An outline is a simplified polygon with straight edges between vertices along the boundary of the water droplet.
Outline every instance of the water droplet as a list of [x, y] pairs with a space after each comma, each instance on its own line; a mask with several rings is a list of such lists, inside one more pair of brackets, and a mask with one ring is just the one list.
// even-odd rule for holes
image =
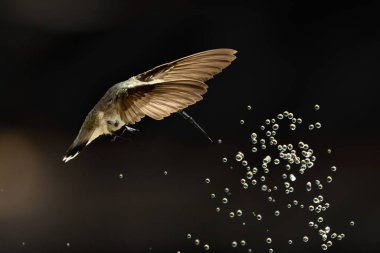
[[228, 203], [228, 199], [227, 198], [223, 198], [222, 201], [223, 204], [227, 204]]
[[296, 129], [296, 125], [294, 124], [290, 124], [290, 128], [291, 130], [295, 130]]
[[268, 244], [272, 243], [272, 239], [268, 237], [266, 240], [266, 241]]
[[291, 244], [289, 245], [293, 244], [293, 241], [292, 240], [288, 240], [288, 244]]
[[210, 179], [208, 178], [206, 178], [205, 181], [205, 183], [209, 184], [210, 183]]
[[279, 125], [278, 124], [274, 124], [272, 127], [272, 129], [276, 131], [277, 130], [279, 129]]
[[276, 210], [274, 213], [275, 216], [279, 216], [280, 215], [280, 211]]
[[205, 250], [209, 250], [210, 248], [208, 244], [205, 244], [204, 247]]
[[200, 240], [199, 239], [195, 239], [194, 242], [195, 245], [199, 245], [200, 244]]
[[252, 109], [251, 105], [247, 105], [247, 110], [251, 110]]
[[296, 179], [296, 177], [292, 174], [291, 173], [289, 177], [290, 179], [290, 180], [294, 182]]
[[240, 210], [237, 210], [236, 214], [238, 215], [236, 216], [242, 216], [242, 212], [243, 214], [242, 210], [238, 209]]
[[244, 120], [240, 120], [240, 124], [244, 124], [245, 123]]
[[315, 110], [319, 110], [320, 108], [320, 107], [317, 103], [314, 107]]
[[331, 149], [327, 149], [327, 153], [330, 154], [332, 153], [332, 150]]
[[220, 208], [218, 206], [216, 209], [216, 212], [220, 212]]
[[119, 179], [123, 179], [124, 177], [124, 176], [121, 172], [119, 175]]
[[314, 129], [314, 125], [312, 124], [311, 123], [308, 127], [309, 130], [313, 130]]
[[223, 163], [226, 163], [228, 161], [226, 157], [223, 157], [222, 160]]
[[237, 243], [238, 242], [234, 241], [231, 243], [232, 247], [235, 247], [233, 248], [237, 247]]
[[354, 226], [355, 224], [355, 222], [354, 221], [350, 221], [349, 225], [350, 223], [350, 226]]
[[322, 244], [321, 246], [322, 250], [327, 250], [328, 246], [326, 244]]
[[317, 129], [321, 128], [321, 123], [320, 122], [316, 122], [315, 125], [315, 126]]
[[240, 244], [242, 244], [240, 245], [244, 247], [246, 245], [246, 241], [245, 240], [241, 240]]
[[309, 238], [306, 236], [305, 236], [302, 238], [303, 242], [308, 242]]
[[323, 217], [320, 217], [316, 220], [320, 223], [323, 222]]
[[191, 239], [191, 234], [187, 234], [187, 239]]
[[257, 214], [256, 216], [257, 220], [261, 220], [262, 219], [262, 215], [261, 214]]
[[327, 176], [327, 181], [326, 179], [327, 183], [331, 183], [332, 181], [332, 177], [331, 176]]
[[71, 245], [68, 241], [66, 244], [67, 247], [70, 247]]
[[252, 150], [252, 152], [257, 152], [257, 147], [253, 147]]
[[334, 173], [337, 169], [337, 167], [336, 166], [332, 166], [331, 169]]
[[211, 198], [215, 198], [216, 195], [213, 193], [211, 194]]
[[244, 156], [244, 155], [240, 150], [236, 155], [235, 157], [236, 161], [240, 162], [241, 161], [243, 160]]
[[168, 173], [167, 171], [164, 171], [164, 172], [165, 177]]
[[230, 218], [234, 218], [235, 216], [234, 212], [230, 212], [229, 215]]
[[274, 250], [270, 248], [268, 251], [269, 253], [273, 253], [274, 251]]

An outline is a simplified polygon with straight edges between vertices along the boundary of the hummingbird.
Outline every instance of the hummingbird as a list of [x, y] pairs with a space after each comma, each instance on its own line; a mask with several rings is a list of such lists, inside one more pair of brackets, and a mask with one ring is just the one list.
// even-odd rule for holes
[[63, 158], [63, 162], [67, 162], [76, 157], [81, 151], [85, 147], [101, 135], [110, 135], [116, 137], [122, 137], [125, 131], [132, 132], [139, 131], [131, 127], [146, 116], [156, 120], [160, 120], [174, 113], [178, 113], [197, 128], [211, 141], [206, 132], [197, 124], [193, 118], [182, 110], [188, 107], [203, 99], [203, 96], [207, 91], [208, 86], [204, 83], [229, 66], [234, 59], [235, 61], [237, 51], [233, 49], [223, 48], [209, 50], [190, 55], [158, 66], [114, 85], [108, 90], [88, 114], [85, 119], [76, 137]]

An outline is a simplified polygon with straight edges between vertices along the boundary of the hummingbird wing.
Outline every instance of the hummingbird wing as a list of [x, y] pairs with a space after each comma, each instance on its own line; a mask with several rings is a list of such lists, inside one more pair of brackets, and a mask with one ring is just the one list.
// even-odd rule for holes
[[127, 80], [126, 89], [121, 89], [116, 95], [119, 113], [123, 120], [128, 124], [134, 124], [139, 121], [146, 115], [156, 120], [160, 120], [201, 100], [206, 92], [208, 87], [204, 82], [210, 79], [232, 63], [231, 62], [237, 57], [235, 55], [237, 51], [232, 49], [214, 49], [195, 54], [161, 65]]

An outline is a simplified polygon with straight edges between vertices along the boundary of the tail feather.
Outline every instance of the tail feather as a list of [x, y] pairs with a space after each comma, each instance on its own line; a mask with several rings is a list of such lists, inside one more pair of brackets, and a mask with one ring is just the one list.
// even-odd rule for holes
[[84, 143], [86, 142], [82, 143], [74, 145], [74, 144], [70, 147], [66, 153], [65, 157], [64, 155], [62, 162], [63, 160], [65, 163], [76, 157], [80, 152], [87, 144], [88, 143]]

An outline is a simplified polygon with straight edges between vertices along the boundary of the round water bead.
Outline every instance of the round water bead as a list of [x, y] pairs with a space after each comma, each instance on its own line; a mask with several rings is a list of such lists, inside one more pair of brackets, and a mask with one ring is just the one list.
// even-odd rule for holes
[[262, 125], [260, 128], [261, 130], [265, 130], [265, 126]]
[[221, 209], [218, 207], [216, 208], [216, 212], [220, 212]]
[[284, 116], [283, 114], [279, 114], [278, 113], [277, 118], [281, 120], [282, 118], [283, 120]]
[[320, 122], [316, 122], [315, 125], [315, 126], [317, 129], [321, 128], [321, 123]]
[[215, 198], [216, 195], [213, 193], [211, 194], [211, 198]]
[[320, 223], [323, 222], [323, 217], [320, 217], [316, 220]]
[[332, 166], [331, 169], [334, 173], [337, 169], [337, 167], [336, 166]]
[[331, 149], [327, 149], [327, 153], [330, 154], [332, 153], [332, 150]]
[[68, 241], [66, 244], [67, 247], [70, 247], [71, 245]]
[[303, 242], [308, 242], [309, 238], [307, 236], [303, 236], [303, 239], [302, 237]]
[[246, 122], [244, 120], [240, 120], [240, 124], [244, 124]]
[[272, 239], [268, 237], [266, 240], [266, 241], [268, 244], [272, 243]]
[[251, 110], [252, 109], [251, 105], [247, 105], [247, 110]]
[[234, 212], [230, 212], [229, 215], [230, 218], [234, 218], [235, 216]]
[[290, 124], [290, 128], [291, 130], [295, 130], [296, 129], [296, 125], [294, 124]]
[[252, 185], [256, 185], [257, 183], [258, 182], [254, 179], [251, 181]]
[[256, 139], [257, 138], [257, 134], [253, 132], [252, 134], [251, 132], [251, 139]]
[[322, 250], [327, 250], [328, 246], [326, 244], [322, 244], [321, 246]]
[[223, 163], [226, 163], [228, 161], [226, 157], [223, 157], [222, 160]]
[[195, 239], [194, 242], [195, 245], [199, 245], [200, 244], [200, 240], [199, 239]]
[[265, 122], [265, 124], [269, 125], [271, 122], [269, 119], [266, 119]]
[[242, 216], [242, 212], [243, 214], [242, 209], [241, 211], [240, 209], [236, 211], [237, 216]]
[[320, 107], [317, 103], [315, 106], [314, 104], [314, 109], [317, 110], [321, 109], [320, 108]]
[[222, 201], [223, 204], [227, 204], [228, 203], [228, 199], [227, 198], [223, 198]]
[[274, 213], [275, 216], [279, 216], [280, 215], [280, 211], [276, 210]]
[[124, 177], [124, 176], [121, 172], [119, 175], [120, 180], [121, 179], [125, 178]]
[[273, 253], [274, 251], [271, 247], [268, 251], [269, 253]]
[[279, 129], [279, 125], [278, 124], [274, 124], [272, 127], [272, 129], [276, 131], [277, 130]]
[[205, 183], [209, 184], [210, 183], [210, 179], [208, 178], [206, 178], [205, 181]]
[[296, 177], [292, 174], [291, 173], [289, 177], [290, 179], [290, 180], [294, 182], [296, 179]]
[[257, 147], [253, 147], [252, 150], [252, 152], [257, 152]]
[[257, 220], [262, 220], [262, 215], [261, 214], [257, 214], [256, 216]]
[[237, 243], [238, 242], [234, 241], [231, 243], [232, 247], [235, 247], [233, 248], [237, 247]]
[[331, 242], [333, 241], [327, 241], [327, 243], [326, 243], [328, 247], [331, 247], [333, 243]]
[[314, 222], [313, 221], [309, 221], [308, 225], [311, 227], [313, 227], [314, 226]]
[[187, 238], [190, 239], [191, 239], [191, 234], [187, 234]]
[[309, 130], [313, 130], [314, 129], [314, 125], [312, 124], [311, 123], [308, 127]]
[[164, 172], [165, 177], [168, 173], [167, 171], [164, 171]]
[[243, 160], [244, 156], [244, 155], [240, 150], [236, 155], [235, 157], [236, 161], [240, 162], [241, 161]]
[[241, 240], [240, 243], [241, 246], [245, 246], [246, 245], [246, 241], [245, 240]]
[[205, 250], [209, 250], [210, 248], [208, 244], [205, 244], [204, 247]]
[[354, 226], [355, 224], [355, 222], [354, 221], [350, 221], [349, 225], [350, 223], [350, 226]]
[[293, 244], [293, 241], [292, 240], [288, 240], [288, 244], [291, 244], [289, 245]]
[[309, 211], [314, 211], [314, 209], [315, 209], [313, 205], [311, 205], [308, 207]]

